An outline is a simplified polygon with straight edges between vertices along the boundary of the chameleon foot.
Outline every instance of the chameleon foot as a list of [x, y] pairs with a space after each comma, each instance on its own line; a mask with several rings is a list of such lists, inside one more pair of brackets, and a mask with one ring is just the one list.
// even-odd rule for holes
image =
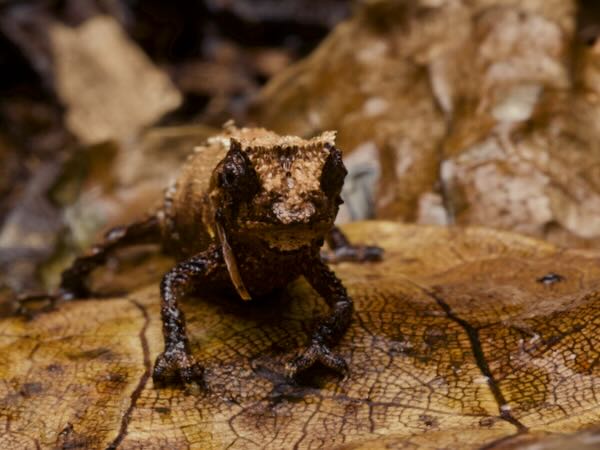
[[335, 371], [344, 376], [348, 373], [348, 366], [343, 358], [329, 349], [325, 344], [313, 343], [303, 352], [286, 365], [286, 374], [288, 378], [294, 378], [299, 374], [314, 366], [318, 362], [326, 367]]
[[195, 362], [193, 358], [183, 350], [174, 350], [170, 351], [166, 351], [159, 355], [155, 363], [153, 374], [153, 379], [156, 386], [181, 385], [181, 384], [202, 383], [203, 372], [204, 370], [202, 366]]
[[382, 248], [376, 246], [354, 245], [346, 245], [327, 252], [322, 252], [321, 256], [324, 261], [331, 264], [342, 262], [364, 262], [381, 261], [384, 252]]

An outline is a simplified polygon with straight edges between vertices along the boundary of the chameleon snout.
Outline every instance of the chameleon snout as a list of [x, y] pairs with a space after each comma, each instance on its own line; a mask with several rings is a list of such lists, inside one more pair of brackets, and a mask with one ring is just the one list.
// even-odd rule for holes
[[306, 202], [301, 205], [287, 205], [283, 202], [274, 203], [272, 210], [275, 217], [283, 224], [287, 225], [297, 223], [308, 223], [315, 214], [316, 210], [315, 205], [311, 202]]

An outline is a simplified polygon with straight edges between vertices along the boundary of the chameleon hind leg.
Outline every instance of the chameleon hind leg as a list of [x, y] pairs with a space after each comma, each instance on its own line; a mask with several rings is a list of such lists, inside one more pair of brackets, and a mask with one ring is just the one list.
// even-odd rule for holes
[[76, 258], [70, 267], [62, 273], [59, 294], [63, 299], [82, 298], [89, 297], [91, 293], [87, 285], [87, 279], [93, 270], [105, 263], [110, 255], [117, 250], [130, 246], [146, 244], [160, 243], [161, 233], [158, 220], [153, 216], [143, 221], [135, 222], [126, 226], [116, 227], [107, 232], [103, 241], [93, 247], [83, 255]]
[[87, 280], [92, 271], [106, 262], [109, 256], [117, 250], [125, 247], [144, 244], [160, 243], [161, 233], [157, 218], [152, 216], [147, 219], [124, 226], [114, 228], [107, 232], [103, 241], [92, 247], [89, 251], [75, 259], [69, 268], [62, 273], [58, 291], [55, 295], [49, 294], [22, 296], [19, 300], [21, 313], [26, 313], [28, 303], [45, 299], [49, 302], [48, 308], [52, 308], [57, 301], [62, 301], [89, 297], [91, 293], [87, 285]]

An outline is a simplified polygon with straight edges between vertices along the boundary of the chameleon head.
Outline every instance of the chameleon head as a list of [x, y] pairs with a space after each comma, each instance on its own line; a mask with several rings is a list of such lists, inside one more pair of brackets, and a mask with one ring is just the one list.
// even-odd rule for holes
[[265, 242], [271, 247], [285, 251], [297, 249], [323, 237], [333, 224], [341, 200], [340, 194], [346, 172], [340, 152], [334, 145], [335, 132], [328, 132], [309, 140], [288, 136], [279, 136], [263, 129], [237, 129], [222, 144], [230, 146], [227, 154], [213, 173], [211, 200], [214, 210], [227, 235], [238, 235], [255, 238]]

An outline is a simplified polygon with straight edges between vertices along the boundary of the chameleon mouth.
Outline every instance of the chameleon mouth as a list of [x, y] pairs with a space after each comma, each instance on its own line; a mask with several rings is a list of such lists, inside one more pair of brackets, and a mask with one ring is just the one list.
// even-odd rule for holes
[[323, 238], [333, 225], [330, 215], [326, 218], [319, 218], [315, 217], [309, 222], [282, 223], [278, 221], [252, 220], [238, 220], [238, 231], [243, 230], [244, 233], [258, 240], [265, 242], [269, 247], [285, 251], [295, 250], [310, 245], [314, 240]]
[[329, 223], [328, 225], [312, 226], [302, 225], [304, 226], [273, 226], [263, 227], [255, 229], [253, 235], [264, 242], [270, 247], [285, 251], [295, 250], [306, 246], [316, 239], [323, 237], [326, 232], [332, 227]]
[[331, 220], [315, 220], [308, 222], [297, 222], [288, 224], [277, 222], [255, 221], [244, 221], [238, 225], [251, 233], [288, 233], [292, 234], [299, 233], [303, 234], [312, 232], [318, 234], [327, 232], [333, 225]]

